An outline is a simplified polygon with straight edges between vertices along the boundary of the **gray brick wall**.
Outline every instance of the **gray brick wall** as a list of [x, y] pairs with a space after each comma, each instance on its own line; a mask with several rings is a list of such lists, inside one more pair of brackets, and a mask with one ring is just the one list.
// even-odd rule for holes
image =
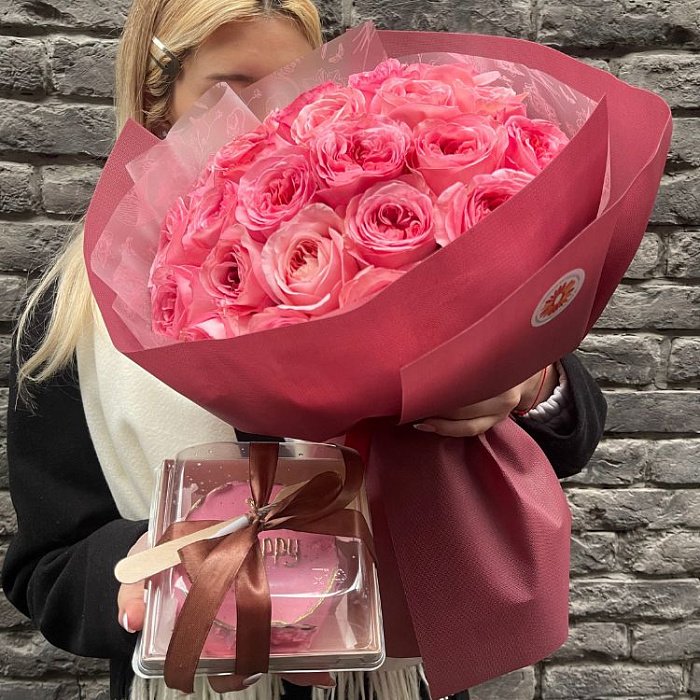
[[[473, 689], [474, 700], [545, 700], [583, 698], [666, 699], [700, 697], [700, 267], [700, 0], [591, 0], [585, 3], [557, 0], [325, 0], [320, 4], [329, 36], [358, 21], [372, 17], [382, 28], [460, 31], [514, 36], [539, 41], [607, 69], [626, 81], [659, 92], [673, 108], [675, 127], [671, 153], [645, 241], [604, 315], [577, 352], [604, 389], [610, 408], [605, 437], [585, 472], [563, 483], [573, 512], [571, 630], [569, 641], [548, 659]], [[0, 552], [4, 552], [15, 525], [7, 487], [5, 424], [8, 342], [15, 305], [27, 282], [50, 257], [88, 201], [112, 136], [112, 65], [118, 34], [129, 4], [127, 0], [0, 0], [0, 410]], [[48, 645], [3, 598], [0, 602], [0, 697], [9, 700], [107, 698], [105, 662], [75, 658]]]

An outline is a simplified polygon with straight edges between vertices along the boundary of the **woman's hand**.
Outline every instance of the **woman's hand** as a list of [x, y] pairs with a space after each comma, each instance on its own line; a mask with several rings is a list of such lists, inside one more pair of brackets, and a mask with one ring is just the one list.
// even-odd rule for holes
[[[118, 619], [121, 626], [129, 632], [134, 633], [142, 629], [145, 615], [145, 604], [144, 600], [145, 588], [145, 581], [141, 581], [131, 584], [122, 584], [119, 589], [118, 596]], [[143, 551], [147, 548], [148, 533], [144, 533], [130, 549], [127, 556]]]
[[[119, 589], [118, 596], [118, 620], [122, 627], [131, 633], [136, 633], [143, 628], [145, 613], [145, 580], [131, 584], [122, 584]], [[251, 686], [261, 678], [263, 674], [256, 674], [245, 679], [241, 682], [230, 675], [208, 676], [209, 683], [214, 691], [220, 693], [235, 691]], [[283, 678], [297, 685], [314, 685], [326, 687], [332, 687], [336, 684], [328, 673], [284, 674]], [[143, 551], [147, 548], [148, 533], [144, 533], [130, 549], [127, 556]]]
[[498, 423], [509, 417], [511, 411], [529, 409], [536, 399], [540, 402], [545, 401], [551, 396], [559, 381], [557, 371], [554, 365], [549, 365], [545, 381], [542, 386], [542, 370], [522, 383], [495, 397], [436, 416], [425, 419], [414, 425], [416, 429], [451, 437], [465, 437], [474, 436], [485, 432]]

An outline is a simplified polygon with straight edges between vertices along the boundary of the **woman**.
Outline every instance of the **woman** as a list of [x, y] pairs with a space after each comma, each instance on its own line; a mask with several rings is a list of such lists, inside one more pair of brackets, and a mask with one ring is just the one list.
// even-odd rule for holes
[[[135, 681], [129, 662], [144, 613], [141, 585], [120, 587], [113, 575], [114, 563], [143, 544], [152, 489], [152, 472], [164, 456], [200, 442], [237, 439], [232, 429], [137, 367], [112, 347], [88, 285], [79, 232], [33, 291], [18, 324], [11, 366], [8, 447], [11, 493], [18, 517], [18, 533], [7, 551], [2, 584], [9, 600], [36, 624], [51, 643], [79, 655], [110, 659], [111, 699], [166, 697], [162, 682]], [[120, 47], [117, 66], [117, 127], [131, 117], [160, 137], [210, 86], [224, 79], [237, 91], [322, 44], [318, 13], [310, 0], [136, 0], [131, 8]], [[482, 433], [501, 420], [515, 419], [540, 444], [560, 479], [579, 472], [589, 460], [603, 432], [607, 406], [599, 389], [576, 357], [569, 355], [507, 392], [484, 402], [425, 419], [415, 427], [458, 439]], [[249, 680], [250, 688], [239, 695], [228, 694], [227, 678], [198, 679], [196, 698], [295, 698], [312, 698], [311, 691], [300, 683], [328, 683], [329, 677], [296, 678], [296, 685], [266, 676]], [[428, 696], [416, 667], [368, 673], [362, 680], [369, 691], [388, 686], [381, 700], [406, 700]], [[413, 684], [398, 691], [397, 673]], [[348, 687], [339, 673], [337, 689]], [[356, 700], [356, 694], [346, 693], [347, 700]]]

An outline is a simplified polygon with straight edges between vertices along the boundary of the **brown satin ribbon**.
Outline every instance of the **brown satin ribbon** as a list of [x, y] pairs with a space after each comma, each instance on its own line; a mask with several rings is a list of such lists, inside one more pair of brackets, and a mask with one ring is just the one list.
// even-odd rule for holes
[[[268, 508], [279, 456], [279, 443], [250, 443], [249, 473], [252, 498], [249, 526], [231, 534], [192, 543], [178, 551], [191, 582], [191, 586], [176, 621], [166, 655], [164, 673], [166, 685], [186, 693], [193, 693], [195, 672], [206, 640], [216, 615], [228, 590], [234, 585], [237, 613], [235, 679], [241, 689], [243, 679], [253, 674], [267, 672], [269, 667], [271, 623], [271, 602], [268, 583], [257, 535], [264, 530], [285, 529], [304, 532], [362, 539], [374, 561], [376, 557], [370, 529], [361, 512], [345, 507], [359, 494], [364, 474], [364, 463], [355, 451], [339, 446], [345, 465], [345, 477], [330, 471], [318, 474], [296, 491]], [[174, 522], [159, 540], [160, 544], [216, 523], [216, 521]]]

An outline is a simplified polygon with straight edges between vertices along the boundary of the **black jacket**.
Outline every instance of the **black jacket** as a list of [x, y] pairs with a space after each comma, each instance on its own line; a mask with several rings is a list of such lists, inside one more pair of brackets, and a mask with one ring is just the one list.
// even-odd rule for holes
[[[110, 659], [111, 700], [125, 698], [134, 673], [129, 665], [137, 636], [126, 632], [117, 622], [117, 596], [119, 584], [112, 572], [117, 561], [125, 556], [138, 537], [147, 530], [148, 520], [130, 521], [120, 517], [96, 455], [85, 418], [75, 368], [69, 368], [34, 390], [34, 413], [22, 403], [16, 406], [17, 356], [11, 360], [7, 443], [11, 497], [18, 516], [18, 531], [9, 547], [3, 567], [2, 586], [9, 601], [32, 621], [51, 644], [78, 655]], [[600, 390], [577, 357], [570, 354], [561, 359], [570, 382], [576, 416], [573, 428], [566, 434], [558, 434], [544, 424], [534, 424], [523, 419], [515, 419], [539, 443], [560, 479], [578, 473], [588, 463], [602, 435], [608, 406]], [[43, 335], [49, 307], [45, 300], [33, 320], [25, 343], [29, 352]]]

